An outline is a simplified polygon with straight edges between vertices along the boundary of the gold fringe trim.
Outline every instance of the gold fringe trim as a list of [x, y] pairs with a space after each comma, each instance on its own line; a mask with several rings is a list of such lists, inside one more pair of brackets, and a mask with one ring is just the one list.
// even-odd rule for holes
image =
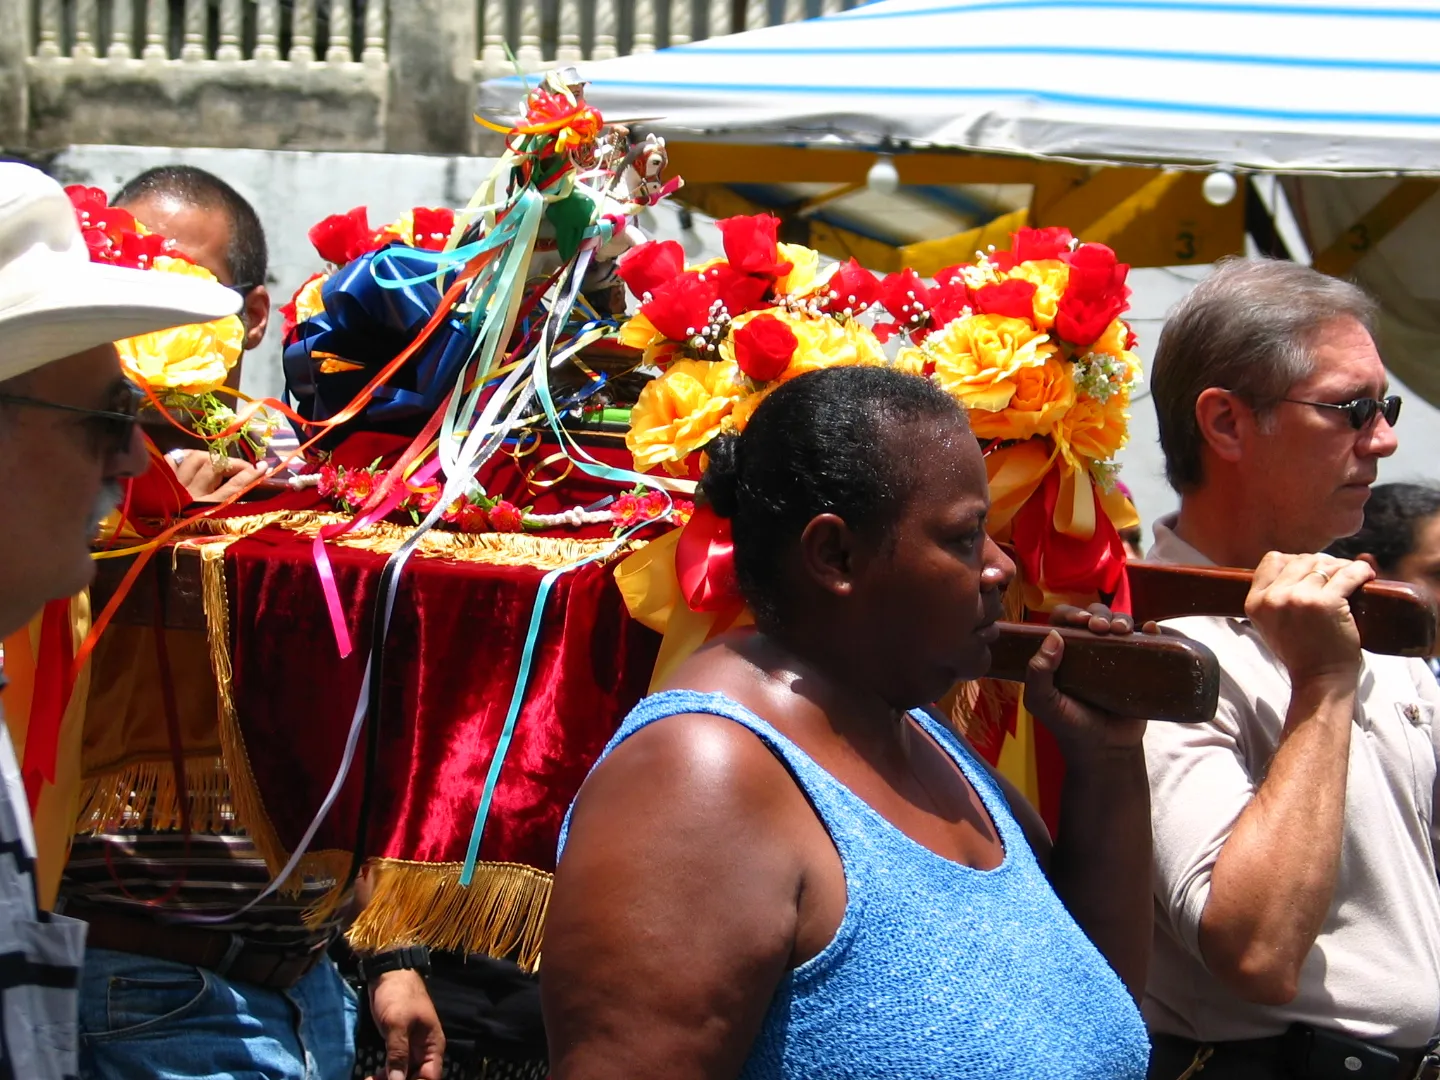
[[351, 946], [362, 953], [381, 951], [410, 944], [425, 944], [433, 948], [512, 958], [528, 972], [539, 966], [544, 925], [553, 881], [552, 875], [518, 863], [478, 863], [472, 883], [468, 888], [459, 884], [462, 863], [425, 863], [379, 858], [369, 863], [368, 872], [373, 884], [372, 897], [347, 934]]
[[[76, 831], [85, 835], [121, 829], [179, 830], [182, 826], [181, 808], [173, 766], [169, 760], [161, 762], [141, 762], [84, 780], [80, 794], [80, 811]], [[185, 761], [192, 830], [201, 833], [221, 834], [233, 831], [235, 820], [229, 778], [223, 758], [210, 756]]]
[[[612, 540], [541, 536], [522, 533], [462, 533], [431, 529], [418, 543], [415, 554], [495, 565], [530, 566], [547, 570], [567, 566], [611, 547]], [[233, 541], [270, 526], [277, 526], [312, 538], [325, 526], [350, 521], [349, 516], [315, 511], [277, 511], [259, 515], [218, 519], [201, 518], [190, 522], [183, 531], [198, 535], [224, 535]], [[355, 530], [330, 542], [338, 545], [387, 555], [392, 554], [414, 533], [414, 527], [379, 521], [369, 527]], [[612, 557], [625, 555], [639, 544], [627, 543], [618, 548]]]
[[[202, 597], [219, 706], [219, 731], [223, 760], [228, 771], [235, 822], [251, 840], [272, 874], [279, 874], [291, 856], [280, 841], [261, 799], [240, 727], [233, 696], [233, 670], [230, 657], [227, 588], [224, 560], [225, 551], [235, 537], [201, 545]], [[348, 852], [330, 850], [307, 853], [281, 887], [281, 893], [292, 896], [299, 894], [305, 879], [334, 881], [334, 888], [313, 907], [318, 922], [337, 908], [343, 897], [344, 878], [351, 856]], [[332, 868], [344, 862], [338, 874]]]

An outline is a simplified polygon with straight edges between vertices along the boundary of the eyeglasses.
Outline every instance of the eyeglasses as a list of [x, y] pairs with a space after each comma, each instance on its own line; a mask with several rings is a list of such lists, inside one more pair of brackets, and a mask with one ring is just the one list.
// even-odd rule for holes
[[94, 410], [26, 396], [0, 393], [0, 403], [60, 411], [82, 415], [92, 453], [103, 459], [126, 452], [130, 447], [139, 408], [145, 400], [145, 394], [128, 381], [117, 395], [116, 407], [112, 410]]
[[1342, 411], [1346, 413], [1351, 427], [1357, 431], [1366, 428], [1378, 414], [1383, 416], [1388, 425], [1394, 426], [1401, 411], [1402, 399], [1398, 396], [1389, 396], [1382, 399], [1370, 398], [1360, 398], [1344, 403], [1335, 403], [1285, 398], [1281, 400], [1286, 402], [1307, 405], [1314, 407]]

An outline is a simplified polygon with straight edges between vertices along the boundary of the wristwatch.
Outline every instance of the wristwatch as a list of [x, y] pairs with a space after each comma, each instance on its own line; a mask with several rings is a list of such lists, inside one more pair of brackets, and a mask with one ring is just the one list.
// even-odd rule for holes
[[374, 982], [380, 976], [391, 971], [400, 970], [415, 970], [423, 977], [428, 977], [431, 972], [430, 949], [423, 944], [395, 949], [359, 958], [359, 974], [362, 982], [368, 984]]

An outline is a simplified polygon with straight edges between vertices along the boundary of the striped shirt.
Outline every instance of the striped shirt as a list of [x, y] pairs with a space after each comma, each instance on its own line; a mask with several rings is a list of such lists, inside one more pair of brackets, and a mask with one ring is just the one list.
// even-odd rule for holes
[[[98, 909], [125, 915], [171, 919], [185, 915], [219, 916], [238, 911], [252, 900], [273, 880], [267, 865], [247, 836], [192, 832], [187, 852], [185, 837], [179, 831], [146, 829], [75, 836], [60, 886], [61, 904], [92, 912]], [[204, 928], [237, 935], [247, 943], [302, 954], [333, 938], [341, 922], [341, 911], [310, 927], [304, 916], [333, 890], [334, 879], [305, 879], [298, 893], [284, 888], [234, 918], [197, 924]]]
[[8, 730], [0, 714], [0, 1080], [68, 1080], [78, 1076], [78, 977], [84, 950], [85, 924], [38, 909], [35, 881], [35, 845], [26, 796]]

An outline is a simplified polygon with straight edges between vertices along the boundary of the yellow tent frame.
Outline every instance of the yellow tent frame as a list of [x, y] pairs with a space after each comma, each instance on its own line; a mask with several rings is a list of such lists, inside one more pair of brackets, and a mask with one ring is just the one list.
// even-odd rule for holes
[[[1204, 171], [1123, 165], [1091, 165], [1008, 156], [955, 153], [920, 152], [897, 154], [893, 159], [902, 185], [1020, 184], [1032, 187], [1031, 205], [959, 234], [897, 246], [799, 214], [788, 225], [787, 236], [840, 260], [852, 257], [872, 270], [890, 272], [907, 265], [927, 276], [943, 267], [973, 260], [978, 249], [1007, 244], [1009, 233], [1023, 226], [1065, 225], [1084, 240], [1111, 245], [1123, 261], [1139, 267], [1205, 264], [1244, 250], [1245, 200], [1242, 194], [1218, 208], [1202, 198]], [[671, 171], [687, 181], [677, 198], [714, 218], [769, 210], [734, 191], [730, 184], [828, 183], [838, 186], [806, 204], [808, 209], [862, 187], [877, 155], [868, 151], [790, 146], [676, 141], [669, 144]], [[1316, 253], [1317, 269], [1343, 276], [1376, 243], [1405, 220], [1435, 189], [1435, 180], [1409, 180], [1358, 221], [1330, 250]]]

